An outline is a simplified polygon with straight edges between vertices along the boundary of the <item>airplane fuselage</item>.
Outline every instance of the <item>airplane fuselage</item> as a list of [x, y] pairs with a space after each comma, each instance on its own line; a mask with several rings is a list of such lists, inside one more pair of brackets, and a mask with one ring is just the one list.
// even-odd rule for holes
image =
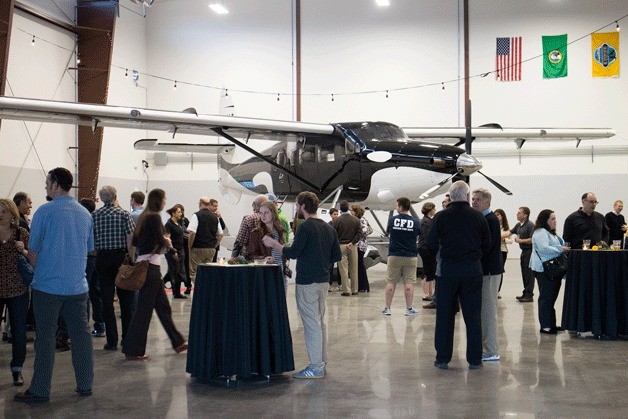
[[[254, 193], [272, 193], [293, 200], [301, 191], [308, 190], [314, 192], [322, 199], [332, 194], [341, 187], [339, 198], [361, 203], [371, 209], [389, 209], [398, 197], [405, 196], [415, 201], [422, 192], [451, 175], [459, 172], [458, 161], [465, 151], [457, 147], [409, 139], [399, 127], [383, 122], [343, 123], [334, 125], [334, 133], [330, 135], [304, 134], [297, 142], [280, 141], [264, 152], [264, 157], [272, 160], [286, 170], [275, 167], [262, 158], [254, 157], [233, 165], [219, 156], [218, 166], [238, 184]], [[375, 161], [367, 156], [375, 152], [389, 155], [385, 161]], [[307, 180], [318, 188], [306, 185], [294, 176], [289, 175], [287, 171]]]

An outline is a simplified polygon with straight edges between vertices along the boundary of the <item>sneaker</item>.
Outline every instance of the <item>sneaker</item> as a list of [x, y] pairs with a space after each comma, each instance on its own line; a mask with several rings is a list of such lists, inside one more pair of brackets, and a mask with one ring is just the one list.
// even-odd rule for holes
[[436, 361], [434, 362], [434, 366], [440, 369], [448, 370], [448, 363]]
[[406, 308], [405, 312], [405, 316], [414, 316], [418, 314], [418, 312], [413, 308]]
[[91, 333], [92, 337], [105, 337], [106, 335], [107, 334], [103, 331], [101, 331], [93, 330]]
[[391, 312], [389, 307], [385, 307], [382, 311], [381, 314], [386, 316], [390, 316], [391, 314]]
[[298, 372], [293, 374], [293, 378], [302, 379], [321, 379], [325, 377], [325, 373], [324, 370], [317, 370], [309, 366], [304, 369]]
[[500, 359], [500, 355], [498, 354], [493, 355], [485, 354], [484, 354], [482, 358], [483, 363], [484, 362], [499, 361]]

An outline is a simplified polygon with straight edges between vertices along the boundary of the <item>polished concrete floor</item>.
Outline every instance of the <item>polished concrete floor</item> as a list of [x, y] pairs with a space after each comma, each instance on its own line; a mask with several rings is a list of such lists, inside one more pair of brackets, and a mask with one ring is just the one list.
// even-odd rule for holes
[[[517, 261], [509, 260], [497, 314], [502, 362], [484, 364], [484, 369], [469, 371], [465, 359], [464, 323], [457, 315], [454, 357], [447, 372], [433, 367], [435, 352], [433, 347], [435, 310], [422, 310], [417, 317], [404, 317], [403, 296], [399, 293], [394, 298], [391, 317], [380, 316], [384, 298], [385, 265], [369, 269], [372, 293], [346, 298], [331, 292], [327, 301], [329, 341], [327, 377], [322, 380], [293, 380], [288, 373], [269, 384], [239, 388], [222, 388], [198, 382], [185, 373], [186, 353], [175, 355], [156, 317], [150, 327], [148, 352], [152, 356], [148, 362], [127, 362], [121, 353], [101, 350], [105, 339], [95, 337], [95, 379], [93, 397], [79, 397], [74, 393], [75, 383], [69, 352], [57, 353], [50, 404], [26, 405], [11, 400], [18, 389], [12, 386], [9, 368], [11, 346], [0, 342], [0, 411], [3, 417], [126, 417], [136, 418], [231, 417], [390, 417], [628, 417], [628, 341], [601, 341], [561, 333], [557, 336], [539, 335], [536, 303], [519, 304], [514, 298], [522, 291]], [[294, 287], [292, 283], [287, 293], [296, 367], [301, 369], [307, 362], [302, 330], [294, 302]], [[172, 304], [176, 323], [186, 335], [191, 301], [174, 300]], [[27, 387], [32, 374], [33, 350], [30, 342], [23, 376]], [[420, 293], [418, 289], [414, 307], [420, 307]], [[556, 306], [560, 314], [562, 294]]]

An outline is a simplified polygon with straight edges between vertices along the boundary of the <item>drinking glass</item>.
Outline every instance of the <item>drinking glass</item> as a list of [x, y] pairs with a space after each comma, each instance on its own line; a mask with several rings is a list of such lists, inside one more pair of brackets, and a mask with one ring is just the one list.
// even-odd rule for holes
[[591, 245], [591, 240], [583, 240], [582, 250], [589, 250]]

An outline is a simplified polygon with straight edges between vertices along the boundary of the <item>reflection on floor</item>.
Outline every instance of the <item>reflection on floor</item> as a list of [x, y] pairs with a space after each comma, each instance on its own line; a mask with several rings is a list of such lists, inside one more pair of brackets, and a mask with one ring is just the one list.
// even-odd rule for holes
[[[151, 325], [148, 352], [152, 357], [146, 362], [126, 362], [120, 352], [103, 351], [104, 339], [95, 337], [95, 375], [94, 396], [85, 398], [76, 396], [70, 352], [57, 353], [51, 400], [49, 404], [29, 406], [11, 401], [17, 389], [12, 386], [9, 365], [11, 354], [10, 344], [0, 343], [1, 412], [4, 417], [177, 417], [192, 417], [260, 415], [270, 417], [491, 417], [505, 416], [528, 417], [625, 417], [628, 410], [628, 382], [627, 378], [628, 346], [627, 341], [599, 341], [560, 333], [556, 336], [540, 335], [535, 303], [519, 303], [514, 299], [522, 290], [517, 261], [509, 260], [498, 308], [501, 362], [485, 364], [482, 370], [469, 371], [465, 359], [464, 323], [457, 315], [454, 357], [447, 371], [436, 369], [433, 364], [435, 354], [433, 346], [435, 310], [421, 310], [417, 317], [405, 317], [403, 299], [399, 289], [393, 301], [391, 317], [382, 316], [385, 265], [369, 269], [372, 293], [345, 298], [337, 292], [330, 293], [327, 304], [329, 340], [327, 377], [323, 380], [293, 380], [288, 374], [268, 385], [237, 389], [220, 388], [196, 382], [185, 373], [185, 353], [176, 355], [155, 316]], [[302, 332], [294, 301], [294, 285], [289, 285], [288, 298], [296, 367], [301, 369], [307, 362]], [[175, 321], [182, 331], [187, 331], [191, 300], [172, 300]], [[23, 376], [27, 387], [32, 374], [33, 349], [30, 342]], [[415, 307], [420, 307], [420, 292], [417, 288]], [[562, 294], [557, 304], [559, 317], [562, 304]]]

